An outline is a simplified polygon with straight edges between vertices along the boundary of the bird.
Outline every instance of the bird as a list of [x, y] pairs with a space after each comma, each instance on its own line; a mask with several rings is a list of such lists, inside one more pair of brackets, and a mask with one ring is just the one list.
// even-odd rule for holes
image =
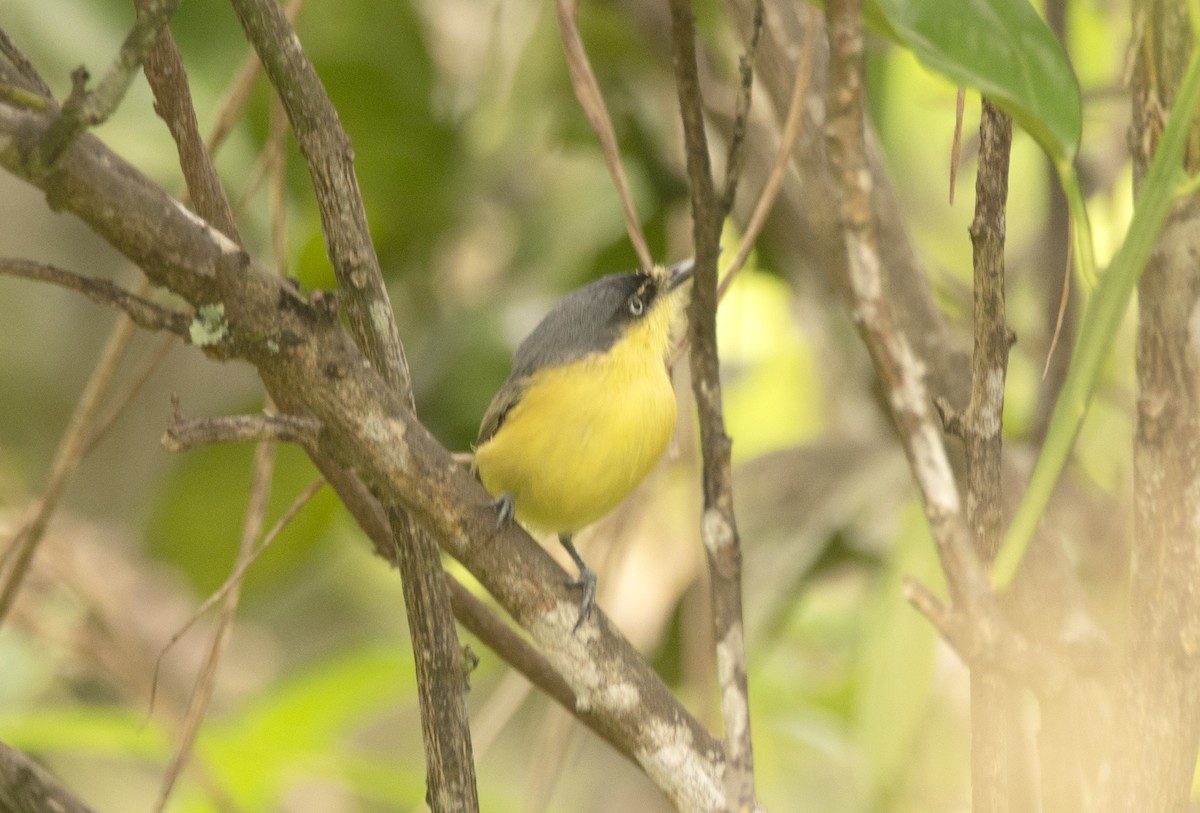
[[573, 534], [607, 514], [642, 481], [666, 450], [676, 422], [677, 405], [667, 366], [674, 324], [682, 310], [684, 285], [693, 274], [694, 258], [671, 265], [605, 275], [570, 292], [541, 321], [515, 351], [511, 372], [485, 411], [474, 450], [474, 468], [483, 485], [495, 499], [498, 529], [514, 518], [530, 531], [555, 532], [579, 573], [568, 584], [583, 590], [574, 632], [579, 629], [594, 608], [597, 578], [573, 546]]

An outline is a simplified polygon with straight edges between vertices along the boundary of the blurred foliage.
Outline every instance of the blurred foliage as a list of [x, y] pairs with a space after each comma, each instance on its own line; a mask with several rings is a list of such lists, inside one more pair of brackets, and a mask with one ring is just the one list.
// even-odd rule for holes
[[[965, 673], [898, 593], [904, 573], [937, 584], [931, 543], [850, 323], [826, 281], [796, 261], [779, 233], [767, 232], [720, 314], [727, 419], [738, 465], [739, 520], [744, 536], [753, 721], [760, 796], [770, 810], [925, 812], [962, 809], [968, 802]], [[308, 1], [297, 26], [354, 143], [360, 182], [412, 369], [420, 417], [450, 449], [465, 451], [519, 341], [562, 293], [600, 273], [634, 267], [615, 192], [566, 75], [552, 5], [531, 0]], [[98, 810], [148, 809], [166, 764], [205, 635], [193, 629], [165, 659], [155, 713], [143, 728], [155, 656], [232, 566], [245, 508], [252, 449], [221, 447], [170, 456], [157, 445], [176, 392], [190, 416], [257, 411], [262, 393], [245, 365], [216, 366], [188, 348], [177, 348], [93, 451], [72, 483], [20, 606], [0, 635], [0, 739], [41, 757]], [[212, 710], [170, 810], [423, 810], [421, 738], [398, 578], [379, 562], [328, 490], [321, 491], [253, 568]], [[601, 603], [703, 719], [719, 727], [697, 521], [697, 447], [685, 416], [668, 462], [615, 515], [582, 539], [604, 563]], [[945, 202], [956, 89], [896, 47], [872, 39], [868, 63], [871, 112], [917, 249], [965, 347], [970, 309], [970, 241], [977, 98], [968, 97], [956, 204]], [[484, 810], [655, 811], [669, 808], [650, 782], [589, 734], [564, 726], [554, 706], [523, 688], [480, 642], [462, 636], [482, 660], [471, 681], [481, 799]], [[0, 278], [0, 539], [36, 492], [113, 316], [73, 295]], [[670, 261], [690, 254], [687, 191], [663, 8], [610, 0], [581, 4], [581, 29], [609, 106], [653, 253]], [[1031, 138], [1015, 136], [1009, 212], [1009, 318], [1017, 333], [1005, 412], [1010, 454], [1022, 460], [1040, 429], [1038, 401], [1058, 290], [1047, 290], [1048, 171]], [[1128, 105], [1117, 94], [1129, 16], [1110, 4], [1070, 4], [1069, 52], [1084, 89], [1083, 166], [1101, 262], [1130, 218], [1124, 139]], [[76, 64], [100, 73], [133, 17], [124, 0], [0, 0], [0, 23], [61, 95]], [[137, 274], [71, 218], [51, 213], [32, 191], [0, 176], [0, 254], [31, 257], [130, 284]], [[1121, 341], [1077, 448], [1084, 480], [1122, 522], [1129, 468], [1131, 341]], [[183, 3], [172, 27], [186, 60], [203, 130], [209, 130], [247, 50], [232, 10], [211, 0]], [[271, 95], [260, 76], [246, 111], [217, 160], [252, 252], [271, 258], [267, 192], [251, 186], [270, 129]], [[99, 136], [169, 190], [181, 189], [173, 147], [141, 81]], [[333, 286], [306, 171], [292, 144], [287, 166], [287, 269], [307, 287]], [[728, 87], [738, 47], [717, 2], [696, 7], [711, 76]], [[301, 453], [280, 449], [267, 520], [270, 525], [316, 475]], [[116, 385], [123, 392], [156, 345], [156, 337], [139, 337]], [[1087, 537], [1089, 546], [1067, 544], [1086, 568], [1108, 549]], [[681, 403], [690, 399], [684, 363], [676, 368]], [[729, 257], [739, 238], [731, 226], [722, 242]], [[773, 127], [771, 110], [756, 101], [755, 113]]]

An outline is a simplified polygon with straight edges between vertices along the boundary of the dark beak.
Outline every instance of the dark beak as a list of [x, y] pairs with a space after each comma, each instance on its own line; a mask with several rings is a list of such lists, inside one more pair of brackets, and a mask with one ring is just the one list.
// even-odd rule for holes
[[689, 258], [672, 265], [667, 268], [667, 291], [672, 291], [691, 278], [694, 270], [695, 258]]
[[[695, 264], [695, 258], [693, 257], [676, 263], [666, 268], [668, 282], [667, 291], [673, 290], [692, 277]], [[718, 255], [723, 251], [723, 247], [718, 246]]]

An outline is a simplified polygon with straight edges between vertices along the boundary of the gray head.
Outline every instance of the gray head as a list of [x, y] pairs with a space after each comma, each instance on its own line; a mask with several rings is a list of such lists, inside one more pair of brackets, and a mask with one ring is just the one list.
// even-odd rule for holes
[[649, 272], [641, 270], [607, 275], [572, 291], [539, 323], [517, 349], [510, 379], [521, 378], [545, 367], [564, 365], [592, 353], [604, 352], [613, 346], [629, 326], [651, 313], [657, 303], [691, 276], [695, 260], [689, 259], [666, 268], [656, 268]]

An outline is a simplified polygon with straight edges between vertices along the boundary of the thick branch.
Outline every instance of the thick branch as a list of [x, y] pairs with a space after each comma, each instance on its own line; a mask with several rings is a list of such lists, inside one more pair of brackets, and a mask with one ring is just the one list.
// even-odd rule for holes
[[311, 175], [329, 256], [343, 295], [352, 334], [386, 380], [403, 394], [411, 391], [407, 365], [370, 232], [354, 168], [352, 147], [329, 97], [281, 6], [272, 0], [233, 0], [234, 9], [285, 109]]
[[[328, 250], [344, 299], [353, 336], [379, 374], [413, 407], [409, 370], [370, 233], [354, 169], [350, 141], [323, 86], [276, 0], [234, 0], [234, 8], [284, 106], [311, 174]], [[387, 502], [402, 578], [406, 609], [415, 657], [429, 785], [428, 799], [434, 811], [469, 811], [478, 809], [474, 763], [465, 700], [465, 668], [437, 545], [397, 502]]]
[[675, 804], [685, 810], [712, 811], [724, 809], [722, 748], [680, 704], [654, 672], [600, 612], [582, 635], [572, 634], [578, 599], [566, 585], [563, 571], [537, 543], [515, 525], [497, 533], [491, 497], [422, 426], [394, 388], [384, 382], [326, 310], [304, 299], [291, 285], [247, 260], [236, 244], [189, 213], [87, 133], [66, 151], [50, 176], [34, 180], [20, 158], [45, 129], [47, 115], [0, 104], [0, 164], [18, 176], [37, 183], [62, 208], [71, 210], [147, 272], [151, 278], [194, 304], [222, 302], [228, 332], [215, 349], [254, 363], [281, 409], [312, 414], [324, 427], [318, 454], [361, 473], [389, 499], [403, 504], [485, 587], [517, 622], [530, 631], [533, 641], [576, 693], [576, 714], [618, 739]]
[[0, 809], [8, 813], [44, 813], [49, 810], [58, 813], [92, 813], [92, 809], [77, 798], [42, 767], [19, 752], [0, 742]]
[[[1196, 611], [1196, 596], [1200, 583], [1200, 369], [1196, 348], [1196, 314], [1200, 306], [1200, 276], [1195, 259], [1200, 251], [1200, 205], [1195, 194], [1178, 202], [1168, 218], [1138, 283], [1136, 432], [1134, 442], [1134, 541], [1129, 591], [1129, 664], [1116, 701], [1123, 747], [1115, 756], [1118, 765], [1135, 764], [1140, 768], [1118, 777], [1112, 810], [1171, 811], [1189, 807], [1200, 733], [1200, 621]], [[1134, 72], [1132, 137], [1135, 186], [1144, 187], [1152, 158], [1160, 149], [1168, 104], [1172, 123], [1180, 114], [1192, 122], [1184, 162], [1173, 172], [1200, 173], [1200, 157], [1194, 111], [1180, 108], [1181, 81], [1197, 47], [1187, 2], [1163, 0], [1138, 6], [1146, 21], [1134, 43], [1137, 58]]]

